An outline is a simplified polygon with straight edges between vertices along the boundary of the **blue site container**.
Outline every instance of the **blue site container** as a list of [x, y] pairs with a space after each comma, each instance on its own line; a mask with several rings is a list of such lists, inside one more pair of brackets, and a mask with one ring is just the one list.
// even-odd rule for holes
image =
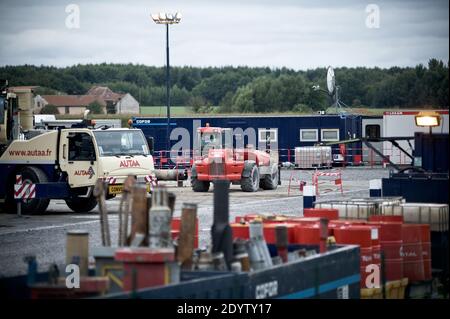
[[[190, 135], [190, 148], [193, 148], [193, 139], [196, 134], [195, 132], [197, 127], [205, 126], [208, 122], [210, 126], [235, 129], [240, 128], [244, 131], [249, 128], [254, 128], [257, 138], [258, 147], [264, 143], [259, 136], [258, 130], [263, 129], [277, 129], [277, 135], [276, 141], [280, 152], [280, 161], [294, 161], [294, 157], [293, 148], [303, 146], [312, 146], [317, 143], [321, 142], [325, 143], [329, 141], [323, 138], [321, 130], [334, 129], [338, 130], [339, 140], [345, 140], [361, 137], [361, 130], [362, 116], [358, 115], [315, 115], [267, 116], [243, 116], [203, 116], [181, 117], [171, 118], [169, 134], [176, 134], [168, 147], [167, 142], [167, 119], [160, 117], [134, 117], [132, 120], [132, 127], [141, 129], [145, 135], [154, 138], [154, 148], [156, 152], [168, 150], [179, 141], [178, 132], [173, 130], [182, 128], [187, 130]], [[317, 130], [317, 140], [313, 141], [300, 141], [300, 130], [306, 129]], [[357, 142], [350, 145], [351, 150], [348, 151], [346, 160], [351, 163], [355, 155], [361, 155], [361, 150], [362, 146], [361, 142]], [[288, 158], [287, 148], [291, 150], [290, 158]], [[337, 146], [333, 152], [338, 153]], [[247, 144], [248, 140], [244, 138], [244, 143]]]
[[414, 151], [414, 155], [415, 159], [420, 159], [421, 167], [427, 171], [438, 173], [449, 173], [449, 134], [431, 134], [419, 132], [415, 132]]

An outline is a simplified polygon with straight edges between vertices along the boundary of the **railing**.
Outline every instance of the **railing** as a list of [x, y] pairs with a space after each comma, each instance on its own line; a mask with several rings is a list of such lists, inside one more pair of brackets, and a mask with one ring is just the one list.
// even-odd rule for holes
[[[344, 151], [338, 146], [332, 148], [332, 160], [333, 164], [340, 164], [344, 167], [349, 166], [366, 165], [372, 167], [388, 164], [385, 160], [377, 154], [371, 149], [366, 147], [354, 148], [350, 148], [346, 147]], [[155, 167], [161, 169], [190, 169], [196, 159], [200, 159], [199, 153], [192, 150], [176, 151], [159, 150], [154, 152], [153, 156], [155, 163]], [[411, 159], [395, 147], [391, 146], [384, 146], [378, 149], [393, 162], [397, 164], [411, 164]], [[295, 166], [295, 148], [291, 149], [281, 149], [273, 150], [279, 152], [279, 163], [290, 163]], [[303, 157], [303, 160], [313, 162], [315, 155], [311, 155], [310, 159]], [[406, 148], [407, 152], [411, 152], [411, 148]], [[340, 160], [335, 157], [339, 156]]]

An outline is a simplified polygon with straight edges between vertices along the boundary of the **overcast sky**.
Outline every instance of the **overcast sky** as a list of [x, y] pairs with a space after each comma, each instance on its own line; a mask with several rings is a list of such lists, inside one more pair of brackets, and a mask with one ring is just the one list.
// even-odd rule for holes
[[[181, 23], [170, 27], [170, 51], [171, 65], [214, 66], [237, 65], [280, 67], [303, 69], [328, 66], [409, 66], [427, 62], [431, 58], [449, 60], [449, 0], [391, 0], [383, 1], [341, 0], [337, 1], [263, 0], [256, 1], [232, 0], [153, 1], [47, 0], [34, 1], [18, 0], [0, 0], [0, 65], [40, 64], [64, 66], [82, 63], [136, 63], [160, 66], [165, 65], [165, 26], [154, 24], [149, 14], [162, 11], [173, 12], [180, 11], [183, 15]], [[80, 28], [66, 28], [66, 6], [72, 3], [78, 5], [80, 12]], [[370, 28], [365, 24], [369, 14], [365, 8], [371, 3], [376, 4], [380, 10], [379, 28]]]

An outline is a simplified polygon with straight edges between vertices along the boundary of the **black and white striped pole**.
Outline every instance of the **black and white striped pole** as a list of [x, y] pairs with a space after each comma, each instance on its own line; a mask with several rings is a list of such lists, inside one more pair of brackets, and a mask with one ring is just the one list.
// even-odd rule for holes
[[382, 197], [382, 180], [380, 179], [373, 179], [369, 181], [369, 196], [372, 197]]
[[303, 208], [314, 208], [314, 203], [316, 200], [316, 186], [314, 185], [305, 185], [303, 188]]

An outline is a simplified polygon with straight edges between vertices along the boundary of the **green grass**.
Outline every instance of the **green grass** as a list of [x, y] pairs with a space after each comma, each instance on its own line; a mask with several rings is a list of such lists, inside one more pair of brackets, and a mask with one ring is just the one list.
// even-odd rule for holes
[[[140, 110], [141, 115], [145, 115], [162, 116], [162, 117], [166, 116], [166, 106], [142, 106], [141, 105]], [[188, 115], [192, 114], [192, 111], [190, 107], [186, 106], [171, 106], [170, 108], [171, 116], [184, 115]]]

